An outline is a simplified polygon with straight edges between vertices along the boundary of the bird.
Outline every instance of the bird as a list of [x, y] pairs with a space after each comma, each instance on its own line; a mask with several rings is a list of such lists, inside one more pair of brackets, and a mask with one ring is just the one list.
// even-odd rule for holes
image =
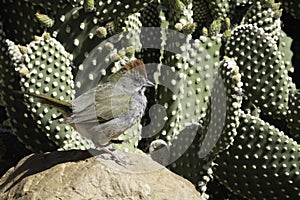
[[138, 120], [141, 119], [144, 114], [147, 104], [147, 99], [144, 93], [147, 87], [153, 87], [154, 85], [147, 77], [146, 69], [142, 60], [137, 59], [132, 61], [127, 62], [124, 67], [109, 77], [107, 82], [101, 83], [70, 101], [64, 101], [40, 94], [25, 92], [23, 93], [37, 99], [41, 102], [57, 109], [61, 112], [63, 119], [61, 123], [68, 124], [75, 128], [81, 135], [93, 141], [96, 146], [102, 147], [108, 145], [111, 140], [118, 137], [121, 134], [137, 123]]

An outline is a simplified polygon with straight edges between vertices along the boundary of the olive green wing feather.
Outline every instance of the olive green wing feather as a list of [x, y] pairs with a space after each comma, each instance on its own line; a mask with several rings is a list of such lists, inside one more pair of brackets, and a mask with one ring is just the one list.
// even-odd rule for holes
[[73, 106], [73, 113], [70, 119], [66, 119], [66, 123], [79, 123], [102, 122], [107, 121], [124, 115], [128, 111], [131, 95], [127, 93], [123, 90], [115, 87], [111, 84], [104, 84], [106, 85], [99, 86], [78, 97], [70, 102]]

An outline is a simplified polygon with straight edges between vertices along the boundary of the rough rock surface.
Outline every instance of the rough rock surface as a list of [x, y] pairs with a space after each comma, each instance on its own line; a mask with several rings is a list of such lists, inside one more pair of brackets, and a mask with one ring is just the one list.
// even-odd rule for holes
[[134, 200], [143, 199], [155, 200], [172, 199], [184, 200], [201, 199], [199, 194], [191, 183], [179, 176], [173, 173], [144, 155], [130, 153], [118, 152], [118, 155], [125, 156], [130, 160], [131, 164], [121, 165], [110, 159], [103, 159], [98, 156], [91, 156], [90, 152], [86, 151], [77, 151], [54, 152], [45, 154], [32, 154], [24, 158], [18, 163], [16, 167], [10, 169], [0, 180], [0, 199], [7, 200], [5, 199], [24, 200], [30, 199], [55, 200], [57, 199], [64, 200], [74, 199], [78, 200], [82, 199], [101, 200], [109, 199], [118, 200], [126, 200], [130, 199]]

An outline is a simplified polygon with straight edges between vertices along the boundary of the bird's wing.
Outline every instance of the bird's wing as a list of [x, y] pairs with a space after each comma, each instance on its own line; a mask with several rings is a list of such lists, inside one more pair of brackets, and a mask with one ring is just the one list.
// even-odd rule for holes
[[67, 119], [68, 123], [82, 123], [97, 122], [95, 121], [102, 122], [107, 121], [117, 117], [125, 115], [125, 114], [129, 107], [129, 103], [132, 95], [128, 94], [123, 89], [117, 88], [110, 84], [106, 84], [102, 86], [97, 86], [97, 87], [78, 97], [71, 102], [73, 106], [73, 114], [71, 118]]
[[93, 88], [82, 94], [74, 99], [68, 102], [72, 104], [72, 109], [73, 113], [79, 113], [83, 111], [87, 108], [93, 105], [95, 101], [96, 88]]

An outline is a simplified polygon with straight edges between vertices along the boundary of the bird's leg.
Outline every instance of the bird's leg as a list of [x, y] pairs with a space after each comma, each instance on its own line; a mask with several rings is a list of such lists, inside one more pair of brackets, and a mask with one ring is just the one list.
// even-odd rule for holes
[[[107, 146], [103, 147], [100, 147], [100, 150], [102, 150], [106, 153], [102, 154], [99, 154], [98, 156], [103, 159], [107, 160], [109, 159], [113, 160], [119, 164], [122, 165], [126, 166], [124, 165], [132, 164], [131, 161], [125, 158], [121, 157], [115, 153], [110, 150]], [[107, 157], [108, 154], [111, 157]]]

